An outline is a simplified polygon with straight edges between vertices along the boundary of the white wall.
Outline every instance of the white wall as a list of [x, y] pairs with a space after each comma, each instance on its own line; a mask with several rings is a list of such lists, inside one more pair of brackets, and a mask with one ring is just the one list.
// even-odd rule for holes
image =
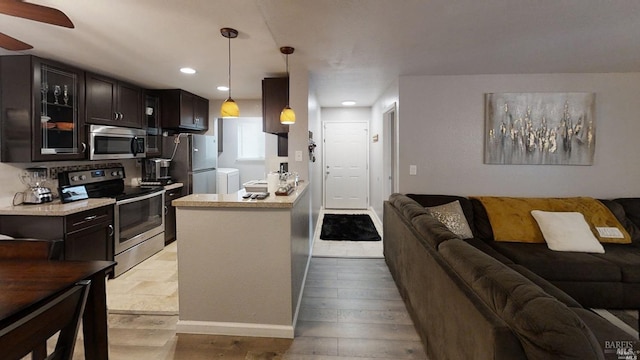
[[[313, 138], [317, 146], [315, 150], [315, 162], [309, 161], [309, 178], [311, 197], [311, 237], [312, 239], [322, 205], [322, 183], [323, 175], [321, 149], [322, 141], [322, 136], [321, 115], [312, 82], [310, 84], [308, 106], [309, 131], [313, 132]], [[303, 156], [308, 159], [308, 150]]]
[[383, 202], [388, 199], [384, 195], [384, 191], [383, 187], [385, 183], [384, 174], [385, 176], [384, 161], [384, 143], [391, 140], [386, 138], [385, 139], [383, 117], [385, 112], [395, 103], [396, 105], [396, 123], [399, 119], [398, 94], [398, 81], [396, 80], [389, 86], [374, 104], [372, 107], [370, 134], [374, 137], [377, 133], [379, 141], [370, 143], [370, 205], [379, 218], [383, 219]]
[[[288, 144], [288, 168], [290, 172], [297, 172], [301, 180], [309, 181], [309, 158], [307, 154], [308, 144], [309, 118], [308, 106], [309, 104], [309, 74], [307, 69], [296, 63], [295, 62], [290, 71], [290, 107], [295, 110], [296, 118], [296, 124], [289, 125]], [[296, 151], [302, 152], [302, 161], [295, 161], [295, 155]]]
[[[473, 195], [569, 196], [579, 195], [607, 198], [621, 196], [637, 196], [640, 191], [640, 164], [636, 160], [640, 147], [637, 137], [640, 132], [640, 73], [621, 74], [553, 74], [454, 76], [406, 76], [399, 79], [399, 105], [402, 110], [400, 120], [400, 193], [431, 193]], [[484, 94], [489, 92], [596, 92], [596, 145], [594, 166], [526, 165], [483, 165]], [[418, 176], [409, 176], [409, 164], [418, 166]]]
[[[235, 168], [239, 169], [241, 184], [251, 180], [266, 179], [266, 173], [273, 170], [277, 170], [278, 164], [283, 161], [287, 161], [287, 157], [277, 157], [277, 136], [272, 134], [265, 134], [265, 161], [237, 161], [237, 125], [233, 119], [224, 119], [222, 123], [223, 131], [222, 137], [223, 145], [223, 152], [218, 154], [218, 167], [223, 168]], [[262, 118], [262, 100], [236, 100], [240, 109], [240, 113], [241, 117], [257, 117]], [[222, 101], [211, 101], [215, 107], [210, 112], [216, 116], [219, 116], [219, 108]], [[215, 127], [217, 132], [217, 122], [220, 119], [216, 119]], [[275, 168], [271, 167], [266, 164], [275, 164]], [[220, 136], [216, 133], [219, 141]]]

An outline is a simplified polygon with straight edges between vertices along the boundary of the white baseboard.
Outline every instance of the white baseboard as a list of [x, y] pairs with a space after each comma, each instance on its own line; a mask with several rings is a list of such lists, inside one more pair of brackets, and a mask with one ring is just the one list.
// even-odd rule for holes
[[236, 336], [262, 337], [285, 338], [294, 339], [294, 329], [293, 325], [289, 326], [282, 325], [260, 324], [237, 323], [223, 322], [196, 321], [188, 320], [178, 320], [176, 327], [176, 333], [195, 334], [217, 335]]

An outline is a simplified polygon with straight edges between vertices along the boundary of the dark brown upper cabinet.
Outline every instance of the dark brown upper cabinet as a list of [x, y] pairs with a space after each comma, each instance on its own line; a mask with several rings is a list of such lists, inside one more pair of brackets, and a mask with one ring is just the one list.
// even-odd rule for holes
[[205, 131], [208, 129], [209, 117], [209, 100], [181, 89], [170, 89], [168, 90], [160, 90], [161, 98], [162, 128], [166, 129], [192, 131]]
[[144, 114], [145, 121], [144, 128], [147, 134], [146, 151], [147, 157], [161, 156], [162, 151], [161, 147], [162, 143], [161, 115], [160, 110], [160, 97], [152, 92], [146, 92], [145, 97], [145, 116]]
[[1, 161], [6, 162], [21, 162], [75, 160], [86, 159], [86, 149], [84, 125], [85, 95], [85, 71], [60, 63], [43, 59], [29, 55], [0, 56], [0, 89]]
[[139, 128], [143, 128], [143, 92], [141, 88], [131, 84], [97, 74], [87, 73], [86, 78], [86, 123], [128, 127]]
[[267, 78], [263, 79], [262, 84], [263, 119], [263, 131], [268, 133], [277, 134], [289, 133], [289, 125], [284, 125], [280, 123], [280, 114], [283, 109], [288, 103], [288, 97], [289, 77], [284, 77], [282, 78]]

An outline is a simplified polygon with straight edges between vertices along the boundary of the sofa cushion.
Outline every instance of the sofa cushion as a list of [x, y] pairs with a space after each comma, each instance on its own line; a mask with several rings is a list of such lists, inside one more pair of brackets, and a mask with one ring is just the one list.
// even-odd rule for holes
[[581, 308], [570, 308], [589, 328], [596, 338], [603, 349], [604, 352], [607, 359], [620, 359], [616, 353], [616, 346], [620, 347], [622, 345], [618, 342], [626, 341], [634, 350], [640, 350], [640, 342], [631, 335], [613, 324], [598, 314], [594, 313], [592, 310]]
[[547, 245], [550, 250], [557, 251], [565, 251], [595, 253], [604, 253], [604, 248], [598, 241], [593, 234], [582, 213], [576, 212], [553, 212], [534, 210], [531, 213], [537, 223]]
[[467, 243], [489, 255], [504, 264], [513, 264], [513, 261], [500, 253], [491, 246], [485, 241], [477, 238], [473, 238], [471, 239], [464, 239]]
[[428, 214], [424, 207], [419, 204], [414, 200], [402, 194], [396, 193], [389, 196], [389, 202], [394, 205], [403, 216], [410, 221], [413, 217], [418, 216], [424, 214]]
[[631, 249], [628, 245], [614, 244], [604, 244], [605, 250], [605, 254], [592, 254], [596, 257], [613, 263], [620, 268], [622, 275], [622, 281], [630, 283], [640, 283], [640, 250], [632, 246]]
[[564, 304], [545, 292], [539, 287], [520, 274], [461, 240], [451, 240], [441, 244], [439, 248], [440, 253], [453, 269], [476, 293], [492, 309], [508, 324], [521, 340], [528, 359], [586, 359], [603, 359], [603, 354], [596, 338], [581, 319]]
[[[559, 198], [530, 198], [508, 197], [476, 197], [483, 204], [490, 221], [495, 241], [543, 243], [544, 239], [531, 214], [532, 210], [554, 211], [569, 212], [567, 211], [579, 212], [583, 214], [593, 233], [600, 242], [613, 243], [631, 243], [631, 238], [624, 228], [608, 208], [595, 199], [587, 197]], [[602, 237], [596, 232], [596, 227], [616, 227], [623, 235], [623, 239]]]
[[460, 238], [448, 229], [444, 224], [429, 214], [424, 214], [414, 217], [411, 221], [413, 226], [423, 239], [429, 243], [432, 247], [436, 248], [443, 242], [452, 239]]
[[485, 241], [493, 241], [494, 239], [493, 233], [489, 219], [486, 211], [479, 199], [473, 198], [469, 198], [471, 203], [474, 215], [473, 217], [474, 221], [473, 227], [476, 229], [476, 237], [477, 237]]
[[474, 211], [471, 204], [469, 199], [465, 197], [458, 196], [452, 195], [439, 195], [417, 194], [407, 194], [406, 196], [414, 200], [422, 206], [425, 207], [430, 207], [437, 206], [453, 202], [454, 201], [459, 201], [461, 207], [465, 215], [467, 222], [471, 228], [471, 232], [475, 234], [475, 229], [473, 228], [474, 220]]
[[491, 246], [503, 255], [511, 259], [514, 263], [522, 265], [546, 279], [550, 281], [560, 280], [561, 281], [580, 281], [591, 282], [604, 281], [617, 282], [621, 281], [622, 275], [619, 266], [609, 261], [596, 257], [595, 254], [550, 251], [545, 244], [490, 242]]
[[426, 207], [428, 213], [441, 222], [450, 230], [461, 238], [466, 239], [473, 238], [472, 232], [461, 207], [459, 200], [438, 206]]
[[[606, 201], [602, 202], [609, 207], [619, 220], [625, 227], [631, 236], [634, 244], [640, 247], [640, 198], [620, 198], [610, 201], [610, 202], [617, 205], [622, 208], [622, 214], [619, 208]], [[623, 220], [620, 220], [622, 216]]]
[[512, 263], [506, 265], [519, 273], [540, 287], [543, 291], [557, 299], [561, 302], [570, 307], [582, 307], [576, 300], [566, 293], [548, 281], [521, 265]]

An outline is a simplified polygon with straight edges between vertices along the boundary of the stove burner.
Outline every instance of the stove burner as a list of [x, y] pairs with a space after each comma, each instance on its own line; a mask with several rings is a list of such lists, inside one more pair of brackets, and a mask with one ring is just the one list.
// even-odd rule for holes
[[118, 201], [136, 197], [148, 194], [162, 190], [162, 186], [140, 187], [125, 186], [124, 181], [125, 175], [123, 167], [110, 168], [94, 170], [90, 170], [70, 171], [59, 173], [59, 185], [61, 189], [71, 186], [75, 186], [84, 185], [89, 198], [100, 198], [107, 197], [116, 199]]

